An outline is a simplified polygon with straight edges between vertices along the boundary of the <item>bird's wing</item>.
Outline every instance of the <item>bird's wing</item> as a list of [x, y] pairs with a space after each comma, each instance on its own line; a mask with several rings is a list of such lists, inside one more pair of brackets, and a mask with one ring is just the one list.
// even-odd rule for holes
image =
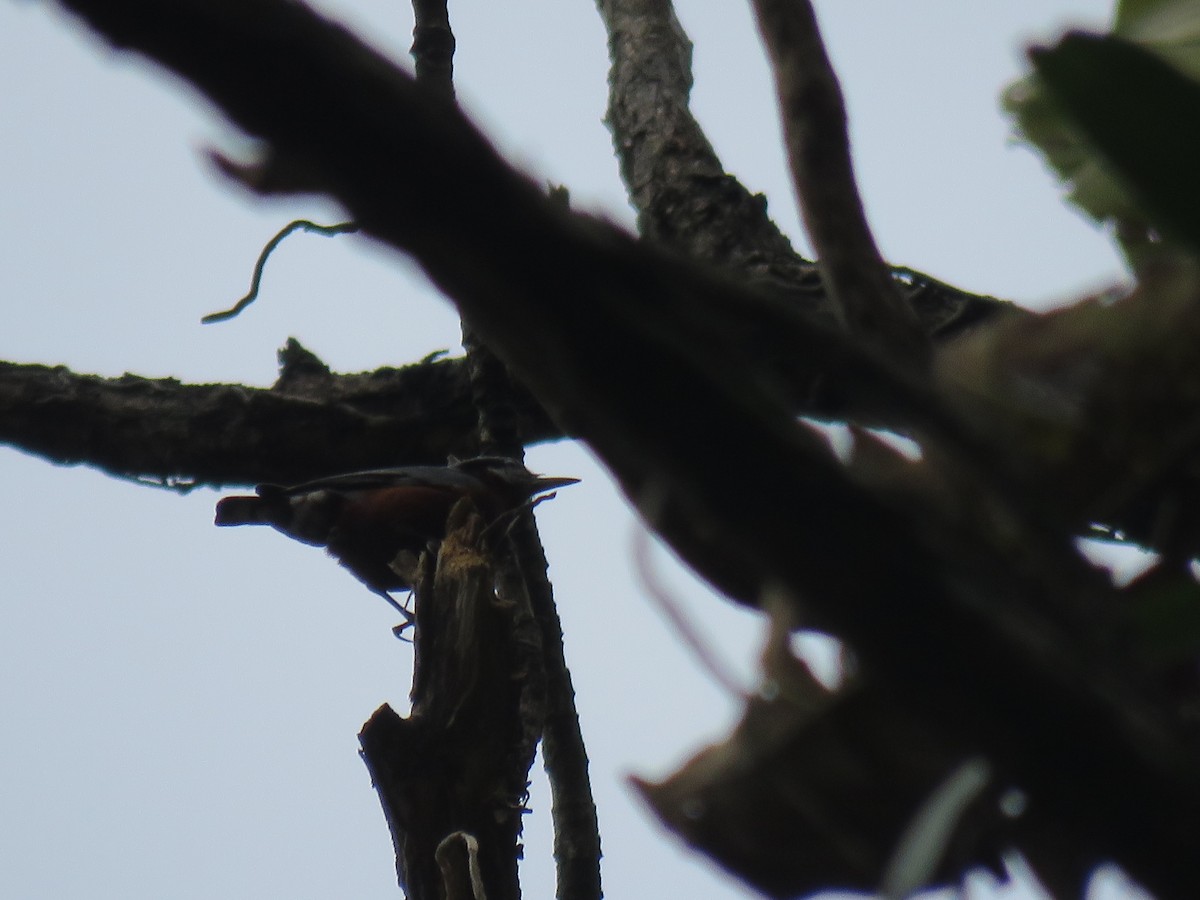
[[334, 475], [283, 488], [275, 485], [260, 485], [258, 491], [260, 495], [282, 492], [288, 495], [296, 495], [321, 490], [353, 491], [402, 486], [424, 486], [463, 490], [477, 489], [481, 486], [479, 480], [470, 475], [452, 468], [433, 466], [410, 466], [369, 470]]

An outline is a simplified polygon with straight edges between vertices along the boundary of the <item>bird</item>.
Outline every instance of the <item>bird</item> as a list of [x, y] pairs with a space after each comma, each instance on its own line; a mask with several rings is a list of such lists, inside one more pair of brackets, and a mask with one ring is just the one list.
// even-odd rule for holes
[[361, 582], [411, 620], [410, 612], [392, 597], [392, 592], [412, 588], [411, 567], [395, 565], [403, 553], [413, 560], [444, 537], [449, 513], [460, 499], [469, 498], [488, 524], [523, 506], [538, 495], [579, 482], [578, 478], [538, 476], [513, 459], [496, 456], [481, 456], [460, 460], [452, 458], [447, 466], [413, 466], [367, 470], [334, 475], [295, 485], [258, 484], [255, 496], [227, 496], [216, 503], [215, 524], [219, 526], [265, 524], [305, 544], [323, 547]]

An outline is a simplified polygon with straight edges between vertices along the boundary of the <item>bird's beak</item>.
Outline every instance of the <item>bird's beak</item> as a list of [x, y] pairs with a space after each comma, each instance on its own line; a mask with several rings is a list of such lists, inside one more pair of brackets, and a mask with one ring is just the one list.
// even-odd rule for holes
[[580, 479], [568, 477], [558, 477], [536, 476], [534, 480], [534, 493], [540, 493], [581, 482]]

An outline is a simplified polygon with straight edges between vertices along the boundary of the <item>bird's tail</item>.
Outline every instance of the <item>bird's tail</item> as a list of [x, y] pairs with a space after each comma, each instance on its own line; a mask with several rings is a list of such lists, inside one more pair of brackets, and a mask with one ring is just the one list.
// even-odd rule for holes
[[250, 524], [274, 524], [274, 504], [266, 503], [262, 497], [252, 496], [230, 496], [218, 501], [215, 514], [215, 525], [220, 526], [228, 526]]

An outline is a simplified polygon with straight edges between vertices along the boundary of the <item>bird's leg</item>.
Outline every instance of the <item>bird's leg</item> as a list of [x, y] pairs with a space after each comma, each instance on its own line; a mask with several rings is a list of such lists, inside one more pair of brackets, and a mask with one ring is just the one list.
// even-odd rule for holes
[[381, 597], [406, 618], [411, 623], [413, 615], [407, 608], [392, 597], [387, 591], [381, 590], [373, 590], [372, 592]]
[[[395, 636], [403, 640], [409, 640], [402, 637], [402, 632], [406, 629], [413, 625], [415, 618], [414, 614], [404, 605], [397, 601], [387, 591], [381, 590], [373, 590], [372, 592], [383, 598], [398, 612], [404, 617], [405, 621], [392, 629]], [[411, 591], [409, 596], [412, 596]]]

